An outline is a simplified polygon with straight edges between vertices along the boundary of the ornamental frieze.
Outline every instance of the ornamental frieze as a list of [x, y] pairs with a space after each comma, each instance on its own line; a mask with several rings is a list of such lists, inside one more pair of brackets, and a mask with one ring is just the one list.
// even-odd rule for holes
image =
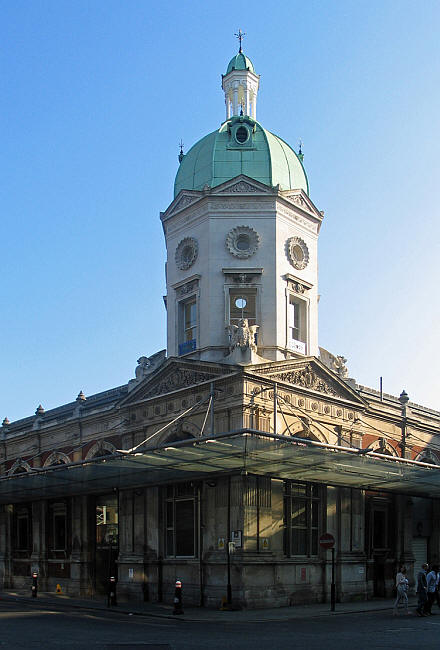
[[158, 382], [147, 392], [142, 397], [145, 399], [174, 391], [207, 381], [213, 379], [213, 374], [198, 372], [191, 370], [179, 368]]
[[254, 186], [244, 181], [240, 181], [232, 186], [225, 189], [220, 192], [220, 194], [231, 193], [257, 193], [259, 190]]
[[283, 381], [308, 389], [323, 393], [327, 395], [337, 396], [338, 392], [314, 372], [313, 372], [311, 364], [307, 364], [304, 368], [294, 370], [278, 374], [270, 378], [274, 380]]

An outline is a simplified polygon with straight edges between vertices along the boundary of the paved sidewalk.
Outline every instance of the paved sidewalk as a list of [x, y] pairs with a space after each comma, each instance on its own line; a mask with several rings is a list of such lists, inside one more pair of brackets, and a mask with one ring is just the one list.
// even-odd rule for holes
[[[179, 616], [173, 616], [173, 606], [161, 603], [150, 603], [122, 602], [110, 609], [121, 614], [173, 619], [177, 621], [237, 623], [272, 621], [283, 621], [355, 613], [382, 611], [388, 610], [392, 617], [393, 599], [374, 599], [367, 601], [344, 603], [336, 603], [336, 612], [330, 612], [330, 603], [299, 606], [250, 610], [226, 611], [195, 607], [184, 607], [184, 614]], [[0, 612], [1, 610], [1, 601], [16, 602], [31, 604], [46, 608], [58, 608], [63, 610], [76, 609], [109, 611], [105, 597], [98, 599], [83, 599], [43, 592], [39, 592], [37, 599], [32, 598], [29, 594], [21, 591], [0, 592]], [[414, 614], [416, 599], [410, 597], [410, 611]]]

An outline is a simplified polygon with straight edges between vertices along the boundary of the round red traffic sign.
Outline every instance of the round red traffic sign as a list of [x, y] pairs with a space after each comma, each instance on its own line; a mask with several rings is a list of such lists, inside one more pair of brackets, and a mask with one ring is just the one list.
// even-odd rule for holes
[[332, 534], [328, 533], [325, 533], [320, 536], [319, 541], [320, 546], [325, 549], [332, 549], [335, 543], [335, 540]]

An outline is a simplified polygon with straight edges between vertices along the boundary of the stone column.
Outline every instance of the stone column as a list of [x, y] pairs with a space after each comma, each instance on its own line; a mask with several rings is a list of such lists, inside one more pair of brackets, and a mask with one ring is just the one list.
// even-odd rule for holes
[[45, 518], [47, 506], [47, 501], [32, 502], [32, 540], [31, 567], [31, 572], [38, 572], [38, 579], [39, 589], [43, 591], [47, 589], [47, 568], [45, 524]]
[[161, 578], [162, 570], [161, 559], [163, 555], [163, 549], [160, 548], [160, 536], [159, 531], [160, 527], [159, 506], [159, 487], [149, 487], [145, 489], [145, 505], [144, 552], [144, 565], [145, 597], [149, 600], [157, 600], [161, 598]]

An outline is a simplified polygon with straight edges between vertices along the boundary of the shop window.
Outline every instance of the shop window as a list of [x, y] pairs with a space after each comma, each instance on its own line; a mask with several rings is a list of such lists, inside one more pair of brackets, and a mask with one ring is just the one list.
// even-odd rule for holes
[[67, 512], [65, 502], [55, 503], [50, 505], [49, 510], [50, 515], [49, 528], [49, 548], [53, 551], [65, 551], [67, 547]]
[[318, 545], [321, 511], [321, 489], [319, 485], [286, 481], [284, 489], [284, 516], [285, 538], [285, 553], [289, 556], [312, 556], [318, 554]]
[[31, 514], [30, 509], [27, 505], [23, 507], [17, 507], [15, 510], [15, 522], [14, 531], [15, 535], [14, 544], [16, 550], [21, 551], [29, 551], [31, 547], [32, 530], [31, 525]]
[[197, 305], [196, 298], [194, 297], [186, 301], [179, 303], [179, 355], [186, 354], [196, 349], [197, 345]]
[[165, 510], [166, 546], [166, 553], [167, 557], [195, 557], [197, 553], [196, 535], [197, 527], [197, 500], [196, 489], [189, 483], [173, 486], [168, 486], [166, 491]]
[[304, 354], [306, 354], [307, 350], [306, 342], [307, 338], [306, 302], [298, 298], [292, 294], [288, 294], [287, 315], [287, 343], [290, 350]]

